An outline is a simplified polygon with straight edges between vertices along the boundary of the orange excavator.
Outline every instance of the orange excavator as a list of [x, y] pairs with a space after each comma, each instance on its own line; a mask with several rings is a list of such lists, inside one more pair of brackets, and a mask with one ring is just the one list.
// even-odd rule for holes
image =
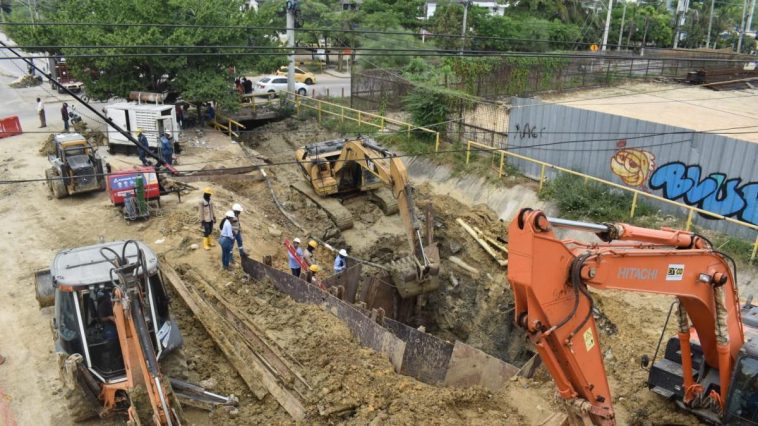
[[[508, 278], [515, 297], [515, 321], [524, 328], [554, 380], [558, 392], [566, 404], [571, 424], [615, 425], [616, 420], [593, 311], [593, 298], [588, 289], [601, 290], [608, 289], [669, 295], [677, 297], [678, 334], [668, 341], [663, 358], [655, 362], [650, 369], [648, 385], [651, 390], [675, 401], [678, 406], [711, 423], [758, 425], [758, 308], [749, 301], [741, 306], [736, 281], [736, 266], [731, 258], [715, 249], [706, 238], [690, 232], [665, 228], [656, 230], [621, 224], [595, 224], [548, 217], [541, 211], [524, 208], [510, 225]], [[555, 228], [567, 228], [596, 234], [603, 242], [589, 243], [558, 239]]]

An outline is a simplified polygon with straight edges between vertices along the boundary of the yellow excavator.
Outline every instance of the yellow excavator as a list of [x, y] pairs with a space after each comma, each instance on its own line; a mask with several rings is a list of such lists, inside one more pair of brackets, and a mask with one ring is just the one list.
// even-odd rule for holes
[[439, 256], [438, 248], [432, 242], [431, 232], [427, 230], [425, 239], [421, 237], [420, 223], [415, 210], [412, 185], [409, 181], [406, 167], [396, 154], [379, 145], [376, 141], [358, 135], [358, 137], [320, 142], [307, 145], [296, 150], [296, 158], [308, 182], [294, 183], [292, 187], [305, 195], [322, 208], [342, 231], [352, 226], [352, 215], [334, 196], [365, 192], [387, 214], [400, 212], [411, 255], [392, 262], [388, 267], [400, 297], [406, 298], [434, 291], [438, 288]]

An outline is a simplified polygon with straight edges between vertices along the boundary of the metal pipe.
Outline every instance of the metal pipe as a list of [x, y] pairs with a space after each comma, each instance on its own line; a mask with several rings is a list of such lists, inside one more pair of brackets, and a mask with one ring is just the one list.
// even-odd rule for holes
[[586, 231], [595, 233], [602, 232], [607, 232], [611, 229], [608, 225], [585, 222], [575, 221], [566, 219], [547, 217], [550, 224], [556, 227], [561, 228], [573, 229], [582, 231]]

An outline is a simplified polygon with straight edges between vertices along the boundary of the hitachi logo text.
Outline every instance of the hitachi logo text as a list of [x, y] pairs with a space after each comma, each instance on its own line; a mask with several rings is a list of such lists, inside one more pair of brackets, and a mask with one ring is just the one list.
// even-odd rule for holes
[[657, 278], [657, 269], [640, 268], [636, 268], [628, 267], [626, 268], [620, 268], [618, 271], [617, 277], [621, 279], [646, 280], [653, 280]]

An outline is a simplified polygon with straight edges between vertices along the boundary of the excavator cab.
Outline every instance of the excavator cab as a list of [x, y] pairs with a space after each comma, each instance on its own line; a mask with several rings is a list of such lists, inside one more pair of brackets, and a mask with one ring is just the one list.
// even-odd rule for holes
[[732, 385], [726, 406], [724, 423], [731, 425], [758, 425], [758, 353], [754, 351], [758, 348], [758, 343], [754, 343], [752, 356], [747, 354], [741, 357], [737, 362], [732, 381]]

